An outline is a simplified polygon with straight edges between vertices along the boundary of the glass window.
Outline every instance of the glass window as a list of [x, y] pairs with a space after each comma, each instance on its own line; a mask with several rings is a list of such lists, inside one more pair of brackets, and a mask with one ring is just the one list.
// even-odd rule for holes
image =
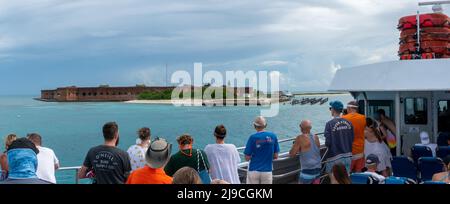
[[450, 100], [445, 100], [447, 101], [439, 101], [438, 108], [438, 132], [450, 132], [450, 109], [449, 111]]
[[359, 100], [358, 103], [358, 113], [362, 114], [366, 114], [364, 113], [365, 109], [365, 105], [364, 100]]
[[393, 106], [394, 102], [391, 100], [369, 100], [368, 103], [368, 112], [367, 116], [369, 117], [376, 118], [376, 113], [379, 109], [383, 109], [385, 112], [386, 116], [390, 118], [394, 118], [394, 110]]
[[404, 101], [405, 107], [405, 124], [427, 124], [427, 102], [426, 98], [405, 98], [405, 103]]

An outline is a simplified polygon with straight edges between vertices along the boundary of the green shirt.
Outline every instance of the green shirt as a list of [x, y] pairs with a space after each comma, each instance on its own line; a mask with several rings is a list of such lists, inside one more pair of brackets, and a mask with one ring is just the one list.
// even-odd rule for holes
[[[166, 174], [172, 177], [175, 172], [181, 168], [184, 167], [190, 167], [196, 170], [200, 170], [201, 171], [205, 169], [205, 165], [209, 170], [209, 165], [207, 156], [203, 150], [199, 150], [201, 153], [203, 157], [205, 164], [206, 165], [203, 164], [201, 156], [199, 158], [200, 161], [198, 162], [197, 155], [197, 150], [193, 148], [192, 152], [192, 156], [190, 157], [184, 154], [180, 151], [173, 155], [171, 157], [164, 170], [165, 170]], [[182, 150], [184, 153], [189, 154], [190, 150]], [[197, 168], [199, 162], [200, 167], [201, 168]]]

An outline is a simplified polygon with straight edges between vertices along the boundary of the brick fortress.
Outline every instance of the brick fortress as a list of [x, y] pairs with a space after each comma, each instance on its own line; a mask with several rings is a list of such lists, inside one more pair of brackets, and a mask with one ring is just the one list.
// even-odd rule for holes
[[[41, 90], [41, 96], [38, 100], [53, 102], [87, 102], [124, 101], [137, 100], [139, 95], [144, 92], [160, 92], [168, 90], [172, 90], [177, 87], [172, 86], [166, 87], [157, 87], [159, 86], [148, 87], [143, 85], [139, 85], [127, 87], [110, 87], [106, 85], [96, 87], [79, 87], [73, 86], [67, 87], [63, 87], [52, 90]], [[237, 96], [242, 97], [253, 97], [254, 91], [252, 88], [246, 87], [241, 87], [237, 88], [226, 88], [229, 89], [234, 89]], [[183, 91], [193, 90], [201, 87], [183, 86]]]

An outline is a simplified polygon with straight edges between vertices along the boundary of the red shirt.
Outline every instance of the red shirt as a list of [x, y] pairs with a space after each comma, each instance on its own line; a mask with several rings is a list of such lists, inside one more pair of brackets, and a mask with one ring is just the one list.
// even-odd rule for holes
[[144, 167], [137, 169], [131, 173], [131, 174], [128, 178], [126, 184], [171, 184], [172, 182], [172, 177], [166, 175], [166, 174], [163, 169], [164, 168], [154, 169], [148, 166], [144, 166]]

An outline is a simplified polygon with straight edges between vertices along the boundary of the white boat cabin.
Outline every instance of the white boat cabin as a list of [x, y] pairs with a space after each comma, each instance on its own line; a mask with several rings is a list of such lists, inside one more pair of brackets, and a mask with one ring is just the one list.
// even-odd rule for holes
[[427, 131], [433, 144], [436, 143], [438, 135], [443, 132], [450, 132], [450, 59], [432, 59], [428, 60], [407, 60], [387, 62], [366, 65], [350, 68], [344, 68], [337, 70], [329, 89], [331, 91], [349, 91], [359, 104], [360, 112], [365, 114], [368, 117], [374, 118], [375, 112], [379, 109], [384, 109], [386, 115], [394, 121], [396, 125], [397, 139], [397, 144], [396, 155], [410, 155], [410, 149], [415, 144], [420, 143], [419, 133], [423, 131]]

